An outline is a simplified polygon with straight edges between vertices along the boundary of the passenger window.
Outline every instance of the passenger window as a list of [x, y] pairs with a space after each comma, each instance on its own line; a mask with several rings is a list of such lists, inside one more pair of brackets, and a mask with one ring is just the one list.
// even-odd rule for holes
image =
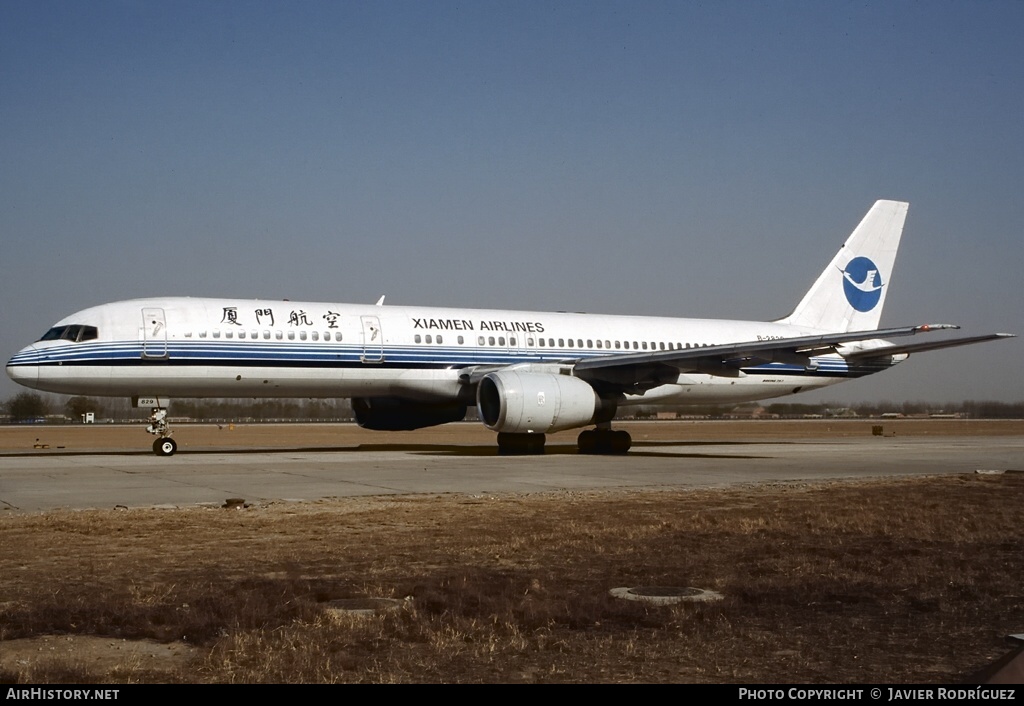
[[263, 335], [264, 340], [269, 340], [271, 337], [271, 332], [268, 330], [264, 330]]
[[564, 339], [560, 338], [558, 340], [558, 347], [564, 347], [565, 343], [564, 344]]
[[213, 330], [213, 338], [220, 338], [221, 332], [218, 330]]
[[527, 342], [527, 346], [529, 347], [533, 347], [535, 346], [535, 342], [533, 338], [532, 337], [528, 337]]
[[428, 333], [425, 337], [425, 343], [430, 344], [432, 343], [432, 336], [429, 334]]
[[335, 334], [335, 340], [339, 342], [343, 340], [341, 331], [336, 331]]
[[256, 330], [251, 330], [250, 333], [252, 339], [257, 340], [258, 340], [259, 336], [259, 332]]
[[574, 343], [573, 339], [568, 339], [568, 347], [570, 348], [574, 347]]
[[184, 333], [185, 338], [191, 338], [192, 336], [192, 332], [190, 331]]
[[283, 340], [283, 332], [281, 331], [277, 331], [276, 330], [275, 335], [276, 340]]
[[207, 332], [205, 331], [200, 331], [198, 335], [199, 335], [200, 338], [206, 338], [207, 336]]
[[587, 339], [587, 347], [590, 348], [594, 348], [592, 339]]
[[502, 336], [498, 338], [498, 343], [500, 346], [504, 346], [505, 344], [505, 338]]
[[510, 337], [509, 340], [509, 345], [511, 346], [515, 346], [517, 345], [515, 337]]
[[483, 336], [479, 336], [478, 339], [478, 345], [481, 346], [485, 345], [485, 339]]
[[225, 332], [225, 338], [229, 339], [233, 338], [233, 332], [232, 330], [228, 330], [226, 331]]
[[300, 331], [299, 334], [299, 339], [303, 341], [307, 340], [307, 335], [306, 331]]
[[418, 344], [422, 343], [422, 338], [420, 334], [416, 334], [414, 337], [414, 343]]
[[457, 339], [458, 344], [460, 345], [464, 344], [464, 337], [461, 335], [459, 335]]
[[545, 347], [545, 339], [541, 338], [539, 340], [538, 338], [539, 346], [540, 347]]
[[438, 344], [442, 344], [443, 342], [442, 336], [441, 335], [437, 335], [436, 338], [436, 343]]
[[288, 340], [295, 340], [295, 332], [293, 331], [288, 331], [287, 336]]

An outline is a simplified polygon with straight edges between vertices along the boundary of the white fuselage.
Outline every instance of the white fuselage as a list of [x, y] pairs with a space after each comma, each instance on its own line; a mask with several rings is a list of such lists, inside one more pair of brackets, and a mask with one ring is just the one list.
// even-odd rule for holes
[[[394, 397], [431, 402], [465, 398], [464, 370], [477, 367], [539, 366], [565, 364], [587, 358], [811, 335], [822, 332], [780, 323], [514, 311], [177, 297], [131, 300], [85, 309], [58, 322], [51, 330], [55, 340], [41, 340], [23, 349], [8, 362], [7, 372], [18, 383], [41, 390], [78, 395], [192, 397]], [[696, 404], [758, 400], [822, 387], [889, 366], [851, 366], [838, 354], [813, 357], [811, 366], [776, 363], [753, 366], [732, 377], [681, 372], [676, 381], [638, 394], [627, 394], [623, 402], [637, 404]], [[95, 332], [84, 336], [75, 328], [67, 341], [57, 329], [67, 326], [91, 327]]]

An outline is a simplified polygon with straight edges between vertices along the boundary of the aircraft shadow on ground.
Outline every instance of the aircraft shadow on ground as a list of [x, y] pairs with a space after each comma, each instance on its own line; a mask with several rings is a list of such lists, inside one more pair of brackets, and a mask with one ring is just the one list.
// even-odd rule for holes
[[[393, 452], [432, 456], [467, 457], [499, 457], [497, 445], [412, 444], [401, 443], [397, 444], [362, 444], [355, 446], [330, 447], [326, 446], [307, 446], [285, 447], [180, 449], [178, 455], [198, 456], [203, 455], [287, 454], [292, 453], [314, 454], [376, 452]], [[668, 458], [702, 458], [747, 459], [768, 458], [762, 455], [735, 453], [680, 453], [660, 449], [684, 447], [740, 447], [756, 445], [787, 445], [797, 443], [789, 441], [699, 441], [695, 440], [679, 441], [646, 441], [634, 442], [632, 449], [623, 457]], [[0, 456], [19, 457], [88, 456], [108, 455], [125, 456], [152, 456], [152, 450], [142, 448], [127, 450], [94, 449], [84, 450], [74, 450], [66, 449], [7, 453]], [[571, 444], [553, 444], [546, 447], [544, 456], [579, 456], [577, 448]]]

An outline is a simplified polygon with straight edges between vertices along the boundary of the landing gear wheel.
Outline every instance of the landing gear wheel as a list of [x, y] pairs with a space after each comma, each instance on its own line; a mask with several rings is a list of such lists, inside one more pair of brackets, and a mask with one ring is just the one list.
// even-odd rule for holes
[[177, 443], [172, 438], [162, 438], [154, 441], [153, 446], [153, 451], [160, 456], [171, 456], [177, 451]]
[[499, 455], [543, 455], [546, 438], [544, 434], [528, 434], [506, 433], [498, 433], [498, 447]]
[[631, 447], [631, 437], [629, 433], [622, 430], [619, 430], [610, 432], [612, 436], [610, 453], [615, 454], [624, 454], [628, 452]]
[[608, 455], [612, 454], [619, 455], [627, 453], [631, 445], [631, 437], [627, 431], [618, 430], [595, 429], [597, 430], [585, 430], [580, 433], [577, 442], [580, 454], [599, 455]]

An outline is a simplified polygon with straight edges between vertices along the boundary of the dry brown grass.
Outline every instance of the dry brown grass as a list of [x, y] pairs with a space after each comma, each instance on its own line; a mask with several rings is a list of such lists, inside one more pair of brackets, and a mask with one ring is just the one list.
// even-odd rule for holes
[[[1024, 474], [1005, 474], [679, 492], [605, 492], [496, 496], [380, 497], [226, 510], [201, 509], [58, 512], [0, 517], [0, 681], [355, 682], [946, 682], [956, 680], [1005, 652], [1004, 635], [1024, 629], [1024, 591], [1020, 584], [1024, 544], [1020, 530]], [[120, 661], [100, 660], [92, 642], [49, 660], [11, 649], [19, 639], [54, 635], [126, 638], [178, 646], [181, 659], [173, 663], [132, 653]], [[726, 594], [722, 602], [659, 608], [612, 599], [609, 588], [635, 585], [698, 586]], [[407, 598], [400, 609], [368, 617], [337, 616], [326, 609], [329, 600], [364, 596]]]

